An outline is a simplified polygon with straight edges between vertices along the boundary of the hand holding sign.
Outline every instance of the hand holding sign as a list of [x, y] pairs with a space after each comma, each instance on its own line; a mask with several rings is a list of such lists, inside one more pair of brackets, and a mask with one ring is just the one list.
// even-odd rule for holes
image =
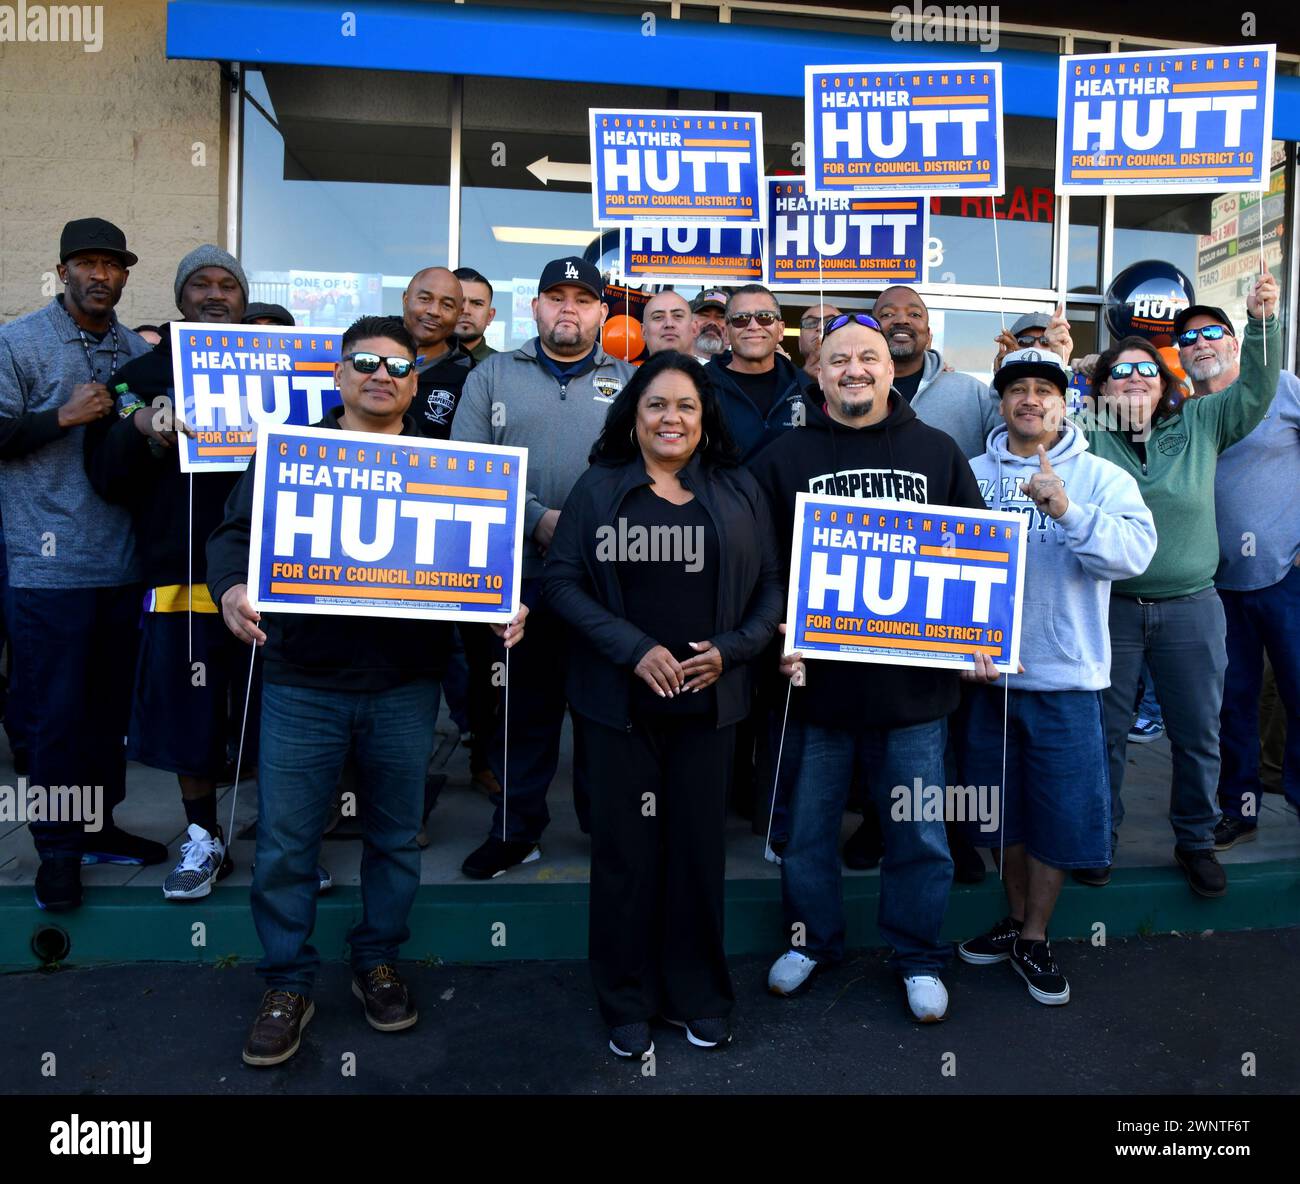
[[[780, 671], [783, 676], [790, 679], [793, 686], [800, 687], [806, 685], [806, 666], [802, 659], [802, 654], [796, 651], [789, 654], [782, 654], [780, 660]], [[784, 636], [787, 632], [787, 626], [783, 623], [778, 626], [778, 631]]]
[[247, 593], [248, 589], [247, 584], [237, 584], [228, 589], [221, 598], [221, 608], [224, 621], [233, 635], [246, 644], [264, 644], [267, 639], [265, 634], [258, 626], [260, 615], [250, 604]]
[[528, 607], [521, 602], [519, 611], [511, 621], [504, 625], [493, 624], [489, 626], [497, 636], [502, 638], [506, 649], [513, 648], [524, 637], [525, 619], [529, 611]]
[[[990, 657], [982, 652], [977, 652], [972, 655], [975, 668], [962, 670], [959, 677], [964, 681], [984, 684], [996, 682], [1000, 674]], [[1023, 664], [1018, 663], [1018, 673], [1024, 673]]]
[[1044, 342], [1050, 349], [1061, 357], [1064, 364], [1068, 365], [1074, 345], [1068, 320], [1064, 314], [1064, 304], [1059, 302], [1044, 333]]
[[1059, 519], [1069, 506], [1063, 480], [1056, 474], [1047, 456], [1045, 448], [1040, 444], [1037, 449], [1039, 458], [1040, 472], [1035, 474], [1027, 481], [1021, 483], [1021, 491], [1032, 499], [1039, 510], [1054, 519]]
[[1263, 317], [1275, 317], [1279, 294], [1279, 288], [1276, 280], [1265, 267], [1247, 295], [1247, 311], [1252, 318], [1259, 319]]

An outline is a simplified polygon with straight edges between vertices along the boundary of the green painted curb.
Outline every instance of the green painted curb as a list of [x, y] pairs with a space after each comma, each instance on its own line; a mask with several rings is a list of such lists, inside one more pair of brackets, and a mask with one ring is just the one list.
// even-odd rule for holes
[[[40, 927], [58, 926], [72, 942], [65, 966], [148, 961], [208, 963], [254, 962], [261, 956], [245, 888], [223, 888], [198, 903], [164, 902], [158, 888], [95, 888], [81, 908], [69, 914], [46, 914], [35, 908], [30, 887], [0, 888], [0, 971], [29, 970], [40, 964], [29, 943]], [[1300, 862], [1289, 860], [1231, 866], [1229, 894], [1215, 901], [1192, 895], [1181, 873], [1172, 867], [1116, 871], [1109, 886], [1098, 890], [1066, 881], [1051, 929], [1054, 939], [1106, 939], [1163, 933], [1276, 928], [1300, 925]], [[410, 961], [453, 962], [586, 958], [587, 883], [423, 885], [417, 896], [402, 957]], [[786, 941], [778, 880], [729, 880], [726, 897], [727, 950], [732, 954], [777, 953]], [[955, 940], [978, 933], [1005, 913], [1004, 898], [996, 878], [977, 886], [953, 886], [943, 936]], [[360, 889], [339, 887], [320, 900], [313, 942], [325, 961], [346, 958], [346, 934], [360, 915]], [[879, 893], [878, 876], [844, 879], [849, 947], [881, 946], [875, 922]]]

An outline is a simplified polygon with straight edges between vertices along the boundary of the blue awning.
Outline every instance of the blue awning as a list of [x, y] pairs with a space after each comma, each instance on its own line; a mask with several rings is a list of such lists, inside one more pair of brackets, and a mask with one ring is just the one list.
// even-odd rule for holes
[[[352, 3], [346, 6], [324, 0], [169, 0], [167, 54], [171, 58], [447, 73], [803, 97], [805, 64], [996, 60], [1003, 65], [1005, 114], [1055, 119], [1058, 63], [1056, 54], [1007, 49], [984, 55], [974, 46], [908, 42], [830, 32], [658, 19], [654, 36], [644, 36], [639, 14], [599, 14], [415, 2]], [[1273, 137], [1300, 141], [1300, 77], [1277, 77]], [[355, 16], [354, 28], [344, 27], [349, 14]]]

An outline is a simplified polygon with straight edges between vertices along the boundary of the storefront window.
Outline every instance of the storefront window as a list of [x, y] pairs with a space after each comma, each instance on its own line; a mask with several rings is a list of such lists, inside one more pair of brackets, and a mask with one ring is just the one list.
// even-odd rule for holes
[[345, 324], [363, 313], [400, 312], [400, 296], [410, 276], [420, 268], [447, 260], [448, 190], [450, 145], [450, 80], [448, 76], [278, 67], [245, 71], [241, 229], [241, 260], [249, 277], [251, 299], [285, 304], [302, 324]]

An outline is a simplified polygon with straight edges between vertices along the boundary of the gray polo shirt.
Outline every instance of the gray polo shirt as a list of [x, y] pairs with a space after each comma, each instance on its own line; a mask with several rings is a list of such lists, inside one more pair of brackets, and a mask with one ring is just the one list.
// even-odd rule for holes
[[114, 333], [117, 347], [116, 366], [149, 351], [148, 343], [113, 319], [111, 332], [98, 344], [89, 335], [90, 359], [76, 324], [56, 297], [46, 307], [0, 327], [0, 500], [11, 585], [18, 588], [66, 589], [119, 586], [140, 578], [129, 511], [105, 502], [91, 487], [84, 469], [83, 448], [84, 426], [61, 428], [56, 414], [80, 382], [106, 381], [114, 369]]

